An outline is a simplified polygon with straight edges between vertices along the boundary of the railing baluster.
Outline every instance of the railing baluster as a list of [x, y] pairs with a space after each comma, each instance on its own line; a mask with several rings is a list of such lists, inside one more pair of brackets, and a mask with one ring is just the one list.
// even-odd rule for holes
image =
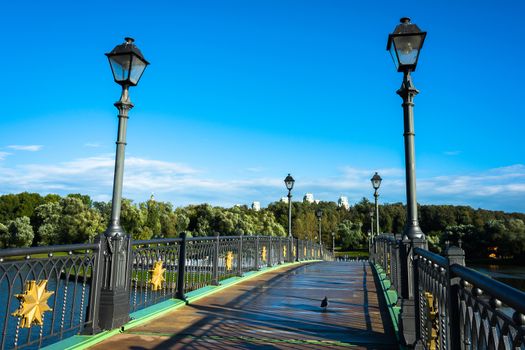
[[186, 232], [181, 232], [180, 237], [182, 240], [180, 244], [179, 251], [178, 275], [177, 284], [177, 289], [176, 298], [183, 300], [185, 300], [184, 287], [185, 289], [185, 274], [186, 252]]

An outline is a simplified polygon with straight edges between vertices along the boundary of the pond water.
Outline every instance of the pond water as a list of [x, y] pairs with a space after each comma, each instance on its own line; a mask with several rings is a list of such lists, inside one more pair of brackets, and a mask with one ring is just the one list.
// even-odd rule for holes
[[483, 264], [469, 264], [468, 267], [472, 268], [497, 280], [525, 292], [525, 266], [507, 265]]

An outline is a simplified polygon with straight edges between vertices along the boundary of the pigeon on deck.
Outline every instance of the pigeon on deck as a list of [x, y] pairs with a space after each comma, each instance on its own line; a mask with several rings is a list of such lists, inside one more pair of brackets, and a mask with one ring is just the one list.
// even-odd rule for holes
[[320, 307], [323, 308], [323, 312], [324, 310], [325, 312], [328, 305], [328, 300], [326, 296], [325, 297], [322, 301]]

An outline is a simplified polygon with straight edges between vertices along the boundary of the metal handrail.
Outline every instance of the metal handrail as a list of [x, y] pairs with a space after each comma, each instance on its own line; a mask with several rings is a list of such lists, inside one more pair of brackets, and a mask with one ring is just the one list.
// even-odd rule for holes
[[89, 243], [85, 244], [74, 244], [64, 245], [42, 246], [36, 247], [14, 248], [0, 249], [0, 257], [27, 256], [37, 254], [59, 252], [65, 252], [83, 250], [98, 250], [100, 246], [98, 243]]
[[448, 265], [448, 259], [444, 257], [424, 249], [418, 248], [414, 248], [414, 253], [422, 257], [426, 258], [432, 262], [440, 266], [441, 267], [446, 268]]
[[182, 241], [182, 239], [178, 237], [176, 238], [161, 238], [146, 240], [132, 241], [132, 246], [145, 245], [160, 244], [173, 243], [177, 243]]
[[495, 298], [522, 314], [525, 314], [525, 293], [508, 285], [487, 276], [475, 270], [456, 264], [452, 264], [450, 269], [454, 276], [461, 278]]

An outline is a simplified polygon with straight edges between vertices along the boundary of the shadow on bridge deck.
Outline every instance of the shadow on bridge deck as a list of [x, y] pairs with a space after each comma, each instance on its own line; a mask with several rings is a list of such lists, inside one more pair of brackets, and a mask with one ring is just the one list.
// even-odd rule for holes
[[[380, 305], [371, 269], [367, 262], [324, 262], [288, 267], [267, 273], [243, 282], [204, 298], [142, 326], [137, 327], [106, 340], [90, 349], [127, 349], [131, 350], [158, 349], [309, 349], [349, 347], [359, 349], [394, 349], [398, 347], [387, 309]], [[326, 295], [330, 304], [325, 312], [320, 307], [321, 301]]]

